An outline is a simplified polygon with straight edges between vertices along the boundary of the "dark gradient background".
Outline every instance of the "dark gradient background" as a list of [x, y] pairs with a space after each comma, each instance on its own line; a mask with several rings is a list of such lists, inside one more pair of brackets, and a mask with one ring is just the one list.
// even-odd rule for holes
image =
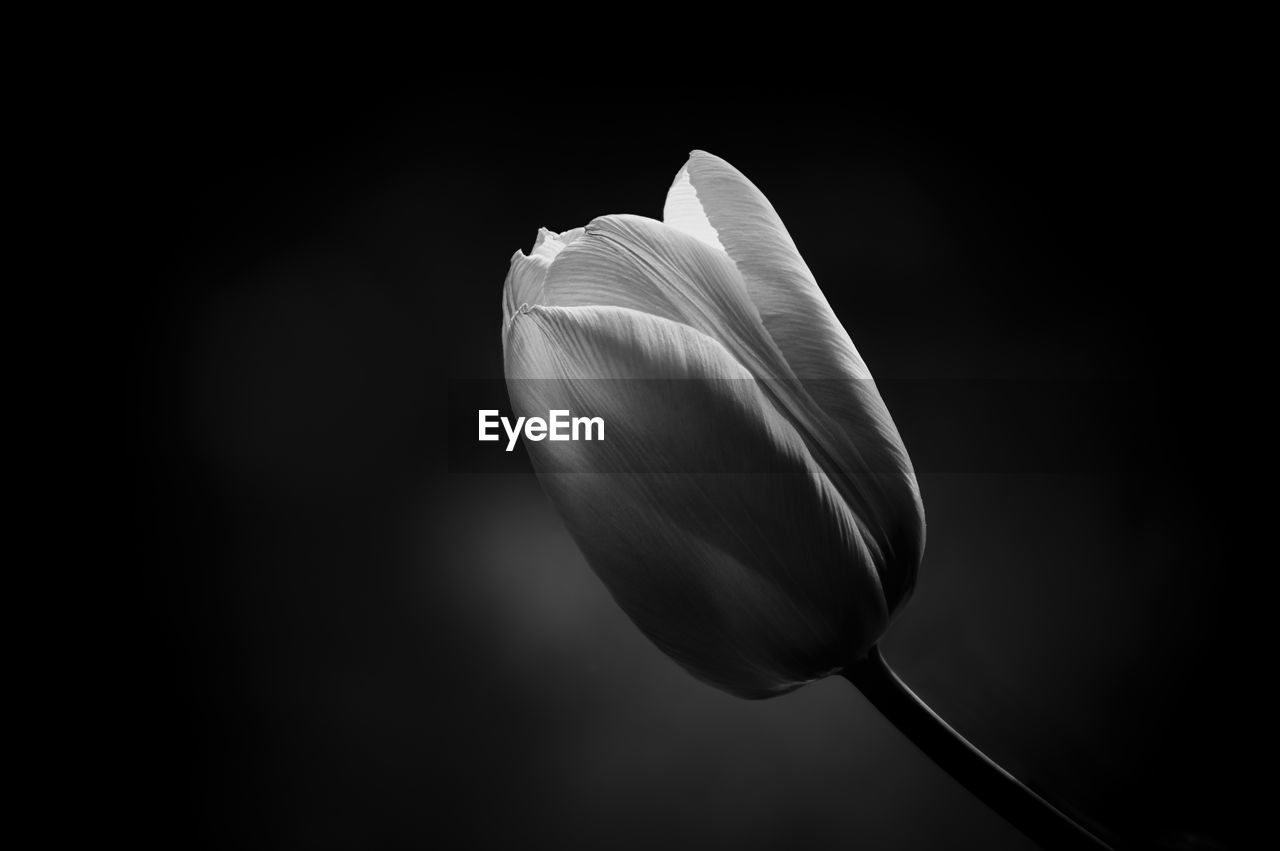
[[[843, 680], [826, 680], [774, 701], [743, 702], [696, 682], [643, 639], [590, 571], [523, 463], [488, 474], [451, 471], [445, 424], [449, 382], [501, 377], [500, 291], [512, 251], [530, 247], [539, 225], [562, 231], [614, 211], [660, 217], [666, 189], [692, 147], [726, 157], [767, 193], [877, 378], [920, 470], [930, 536], [917, 592], [882, 644], [888, 661], [940, 714], [1018, 776], [1131, 847], [1245, 848], [1235, 767], [1253, 734], [1227, 703], [1240, 541], [1227, 495], [1245, 473], [1204, 449], [1231, 441], [1207, 406], [1234, 408], [1222, 315], [1185, 261], [1182, 222], [1200, 216], [1199, 171], [1185, 130], [1200, 118], [1179, 95], [1140, 78], [1003, 78], [975, 86], [943, 76], [914, 92], [863, 79], [816, 89], [548, 87], [460, 89], [436, 83], [353, 85], [303, 74], [233, 83], [209, 74], [137, 87], [121, 117], [154, 265], [120, 296], [139, 324], [145, 455], [140, 488], [148, 581], [135, 757], [149, 779], [136, 839], [169, 847], [721, 848], [1022, 849], [1030, 845], [918, 753]], [[1149, 435], [1140, 463], [1070, 451], [1078, 432], [1107, 433]], [[1057, 381], [1107, 392], [1002, 403], [997, 383]], [[1107, 406], [1117, 380], [1132, 382], [1151, 404]]]

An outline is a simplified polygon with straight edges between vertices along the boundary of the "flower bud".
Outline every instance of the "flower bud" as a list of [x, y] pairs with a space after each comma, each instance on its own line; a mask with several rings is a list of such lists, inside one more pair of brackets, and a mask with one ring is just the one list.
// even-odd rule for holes
[[533, 468], [589, 563], [627, 614], [659, 647], [696, 676], [734, 694], [755, 698], [781, 694], [853, 664], [876, 643], [911, 592], [924, 546], [924, 513], [910, 460], [871, 376], [766, 197], [731, 165], [704, 152], [694, 152], [669, 190], [663, 222], [636, 216], [606, 216], [561, 235], [542, 230], [531, 253], [516, 252], [504, 287], [504, 364], [512, 406], [519, 417], [566, 409], [604, 419], [605, 440], [527, 442]]

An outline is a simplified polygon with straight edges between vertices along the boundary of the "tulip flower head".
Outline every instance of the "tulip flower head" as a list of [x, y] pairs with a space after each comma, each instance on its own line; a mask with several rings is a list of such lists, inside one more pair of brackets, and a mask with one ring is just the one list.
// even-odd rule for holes
[[741, 697], [770, 697], [838, 672], [865, 657], [911, 594], [924, 546], [924, 512], [909, 456], [861, 356], [829, 305], [771, 203], [743, 174], [715, 156], [695, 150], [668, 190], [662, 220], [613, 214], [560, 234], [541, 229], [531, 253], [513, 256], [502, 297], [504, 364], [511, 404], [519, 416], [566, 408], [602, 417], [609, 430], [606, 441], [527, 443], [535, 471], [585, 557], [627, 614], [659, 647], [696, 676]]

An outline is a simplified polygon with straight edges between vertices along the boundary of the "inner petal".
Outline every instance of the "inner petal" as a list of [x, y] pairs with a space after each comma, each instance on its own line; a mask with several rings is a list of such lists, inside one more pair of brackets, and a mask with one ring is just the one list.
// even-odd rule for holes
[[687, 167], [681, 169], [668, 193], [664, 207], [663, 220], [666, 224], [684, 232], [721, 251], [726, 250], [720, 240], [719, 235], [706, 214], [703, 205], [693, 184]]

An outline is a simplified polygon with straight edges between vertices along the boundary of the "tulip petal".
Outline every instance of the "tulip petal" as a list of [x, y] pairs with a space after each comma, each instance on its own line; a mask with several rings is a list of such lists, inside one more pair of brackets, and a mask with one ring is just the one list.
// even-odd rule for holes
[[738, 273], [728, 256], [676, 229], [655, 220], [633, 215], [614, 215], [597, 218], [587, 226], [583, 235], [558, 257], [544, 280], [538, 304], [548, 306], [601, 306], [624, 307], [688, 325], [723, 343], [744, 366], [760, 377], [784, 378], [792, 376], [784, 358], [768, 335]]
[[770, 379], [761, 385], [771, 403], [793, 423], [851, 508], [859, 523], [866, 527], [894, 610], [904, 601], [914, 581], [922, 537], [918, 490], [904, 448], [871, 380], [847, 377], [799, 382], [786, 358], [766, 328], [731, 255], [671, 226], [639, 216], [619, 215], [596, 218], [555, 260], [543, 281], [539, 304], [551, 306], [621, 306], [684, 324], [717, 340], [757, 379]]
[[898, 473], [885, 479], [897, 518], [894, 528], [910, 528], [895, 545], [900, 562], [911, 566], [885, 582], [895, 609], [909, 596], [924, 540], [924, 513], [909, 455], [865, 363], [827, 301], [774, 208], [762, 192], [728, 162], [702, 151], [694, 151], [671, 185], [664, 211], [665, 221], [711, 244], [708, 231], [733, 261], [769, 335], [812, 398], [864, 453], [860, 463], [843, 456], [840, 462], [851, 469], [867, 468]]
[[870, 378], [870, 373], [842, 325], [835, 316], [776, 211], [763, 193], [732, 165], [704, 151], [694, 151], [669, 188], [663, 220], [692, 234], [711, 232], [732, 259], [765, 326], [798, 376], [804, 379]]
[[[799, 382], [766, 328], [730, 255], [668, 225], [636, 215], [603, 216], [593, 221], [560, 252], [529, 293], [536, 293], [536, 303], [512, 296], [513, 279], [509, 276], [507, 302], [569, 307], [588, 306], [622, 307], [684, 324], [716, 340], [761, 383], [762, 391], [804, 438], [819, 465], [826, 471], [864, 529], [894, 609], [904, 600], [919, 560], [920, 523], [914, 478], [902, 481], [911, 469], [890, 421], [892, 441], [887, 443], [875, 413], [884, 409], [870, 380], [842, 379], [833, 391], [828, 382]], [[829, 404], [837, 411], [840, 405], [852, 406], [852, 414], [841, 420], [832, 417], [813, 394], [843, 396]]]
[[[778, 695], [842, 668], [861, 656], [887, 626], [888, 612], [870, 541], [790, 420], [777, 411], [757, 380], [720, 341], [687, 325], [625, 307], [530, 307], [518, 310], [506, 338], [506, 371], [512, 404], [518, 415], [541, 415], [558, 408], [605, 419], [605, 441], [525, 442], [540, 478], [587, 559], [625, 611], [658, 646], [699, 677], [743, 697]], [[633, 471], [636, 459], [653, 459], [669, 472]], [[625, 392], [617, 392], [619, 378], [629, 380]]]
[[581, 235], [584, 228], [577, 228], [562, 234], [557, 234], [540, 227], [534, 246], [527, 257], [520, 249], [512, 256], [503, 294], [503, 331], [504, 337], [514, 315], [522, 304], [535, 304], [540, 302], [544, 282], [551, 264], [561, 251]]
[[689, 234], [711, 246], [722, 251], [726, 250], [719, 238], [718, 233], [707, 216], [686, 167], [681, 169], [669, 190], [664, 209], [663, 222]]

